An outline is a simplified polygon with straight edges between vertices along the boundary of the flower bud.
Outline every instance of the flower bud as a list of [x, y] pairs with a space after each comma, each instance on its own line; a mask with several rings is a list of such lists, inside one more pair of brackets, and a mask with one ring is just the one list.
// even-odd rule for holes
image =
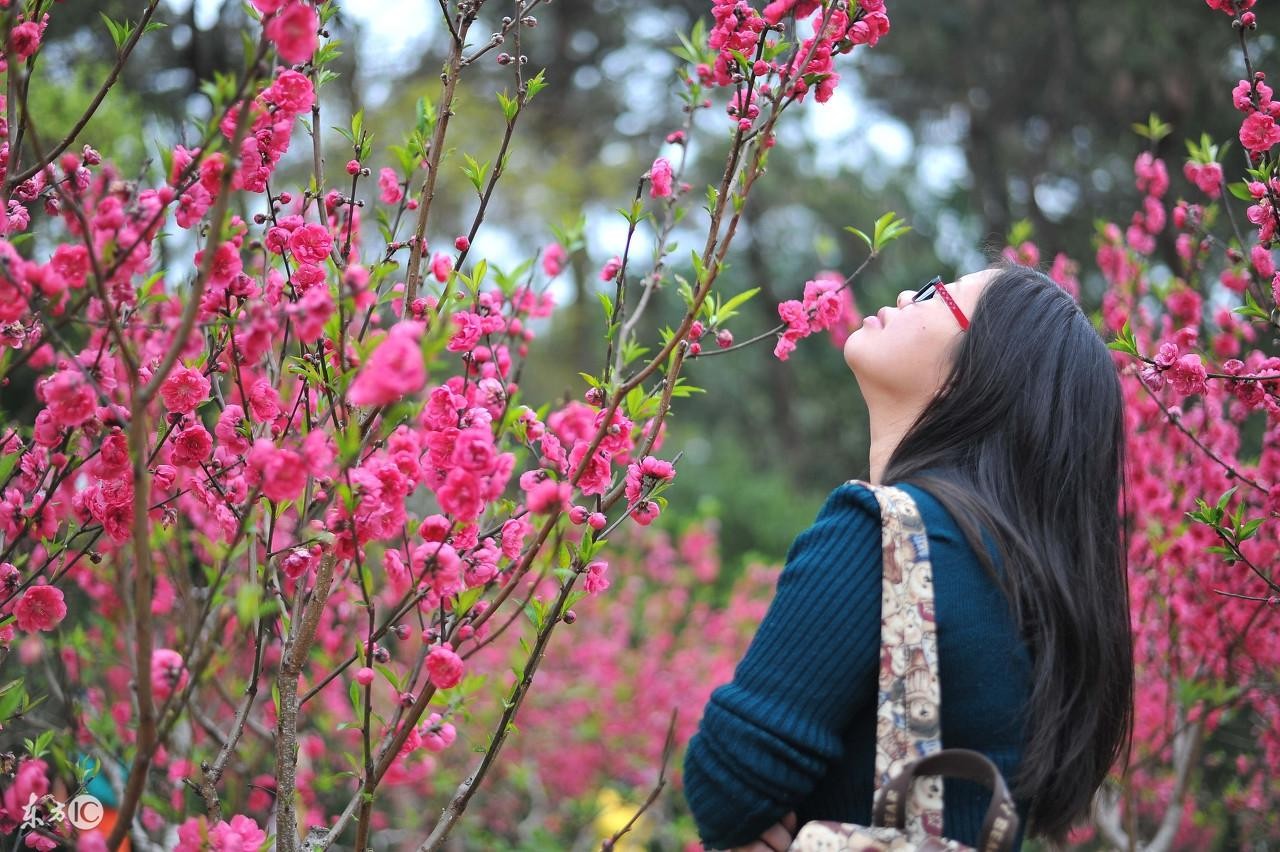
[[467, 251], [470, 246], [470, 242], [467, 236], [461, 235], [455, 239], [454, 246], [459, 251]]
[[356, 671], [355, 676], [356, 681], [362, 686], [368, 687], [373, 681], [375, 677], [375, 673], [373, 669], [368, 667], [361, 667]]
[[346, 164], [346, 171], [348, 175], [354, 176], [360, 174], [361, 166], [357, 159], [351, 159]]
[[716, 336], [717, 345], [722, 349], [729, 348], [733, 343], [733, 334], [727, 329], [721, 329]]
[[575, 612], [572, 610], [568, 610], [562, 615], [562, 620], [567, 624], [573, 624], [576, 620], [577, 617]]

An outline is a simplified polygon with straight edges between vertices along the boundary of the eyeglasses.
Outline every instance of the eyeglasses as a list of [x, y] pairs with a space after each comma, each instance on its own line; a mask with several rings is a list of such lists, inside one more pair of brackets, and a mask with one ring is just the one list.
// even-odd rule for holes
[[941, 275], [934, 277], [916, 292], [912, 298], [912, 302], [918, 302], [930, 299], [935, 293], [939, 294], [955, 316], [963, 331], [969, 328], [969, 320], [946, 289]]

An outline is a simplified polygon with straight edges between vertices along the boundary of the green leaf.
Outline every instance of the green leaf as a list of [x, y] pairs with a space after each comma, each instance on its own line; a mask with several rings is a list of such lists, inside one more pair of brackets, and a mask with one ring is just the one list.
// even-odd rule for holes
[[612, 322], [613, 318], [613, 304], [611, 299], [607, 293], [601, 291], [597, 293], [602, 303], [606, 322]]
[[1138, 355], [1135, 342], [1132, 336], [1128, 320], [1127, 319], [1122, 328], [1117, 334], [1116, 339], [1107, 344], [1109, 349], [1125, 352], [1134, 356]]
[[526, 614], [529, 616], [534, 625], [535, 629], [540, 631], [545, 623], [546, 617], [547, 605], [543, 602], [535, 598], [530, 600], [528, 605], [525, 609]]
[[873, 253], [877, 254], [884, 246], [911, 230], [904, 220], [898, 218], [894, 212], [889, 211], [876, 220], [873, 239]]
[[519, 112], [520, 106], [518, 98], [514, 98], [508, 97], [505, 92], [498, 92], [497, 95], [504, 117], [508, 123], [513, 121]]
[[1238, 182], [1232, 182], [1227, 184], [1227, 188], [1230, 193], [1237, 198], [1246, 201], [1252, 202], [1255, 200], [1249, 191], [1247, 182], [1240, 181]]
[[671, 396], [674, 398], [686, 398], [693, 393], [706, 393], [705, 389], [689, 385], [684, 384], [684, 378], [677, 378], [676, 386], [672, 388]]
[[[622, 352], [623, 363], [628, 364], [640, 357], [646, 354], [650, 351], [649, 347], [642, 346], [636, 340], [632, 339], [625, 342]], [[614, 323], [613, 328], [619, 327], [621, 323]]]
[[[696, 251], [691, 251], [691, 258], [692, 266], [695, 273], [695, 281], [699, 286], [706, 279], [706, 271], [702, 259]], [[689, 303], [692, 304], [692, 298]]]
[[0, 690], [0, 724], [7, 722], [14, 714], [22, 704], [26, 695], [22, 678], [11, 681]]
[[48, 729], [39, 734], [36, 739], [31, 750], [31, 757], [35, 758], [39, 758], [46, 753], [55, 733], [54, 729]]
[[868, 249], [873, 249], [873, 244], [872, 239], [865, 233], [859, 229], [851, 226], [846, 226], [844, 230], [848, 231], [858, 237], [866, 243]]
[[1251, 292], [1246, 290], [1244, 294], [1245, 298], [1245, 305], [1233, 308], [1233, 312], [1249, 317], [1265, 320], [1270, 320], [1270, 314], [1258, 305]]
[[736, 308], [744, 304], [760, 291], [759, 287], [747, 290], [732, 297], [720, 306], [715, 312], [718, 321], [727, 320], [736, 314]]
[[547, 83], [545, 77], [545, 69], [541, 69], [534, 77], [529, 79], [526, 83], [526, 90], [525, 101], [526, 103], [534, 97], [538, 93], [547, 87]]
[[454, 608], [455, 617], [460, 618], [468, 612], [480, 598], [484, 590], [482, 586], [478, 586], [466, 590], [460, 593], [455, 601]]
[[321, 69], [317, 85], [321, 85], [329, 80], [337, 78], [338, 74], [325, 67], [341, 56], [343, 52], [339, 49], [342, 42], [337, 39], [331, 39], [318, 47], [312, 58], [312, 64]]
[[1258, 518], [1246, 522], [1240, 529], [1238, 535], [1238, 540], [1241, 541], [1247, 540], [1255, 535], [1258, 528], [1263, 522], [1264, 518]]
[[482, 193], [485, 180], [490, 164], [488, 160], [483, 163], [479, 162], [469, 155], [464, 153], [463, 155], [465, 163], [462, 170], [478, 193]]
[[121, 50], [125, 41], [127, 40], [131, 32], [131, 28], [127, 22], [117, 22], [112, 19], [104, 12], [100, 12], [100, 16], [106, 24], [116, 48], [117, 52]]
[[3, 484], [7, 479], [20, 458], [21, 453], [10, 453], [0, 457], [0, 484]]
[[632, 202], [630, 208], [616, 208], [617, 212], [623, 216], [633, 228], [638, 223], [643, 216], [643, 204], [641, 200], [637, 199]]
[[262, 595], [262, 588], [255, 583], [244, 583], [237, 588], [235, 603], [236, 614], [241, 625], [251, 624], [256, 618]]
[[415, 127], [418, 132], [424, 136], [428, 135], [436, 122], [437, 115], [433, 105], [425, 98], [419, 98], [416, 103], [416, 108], [417, 122]]
[[1031, 239], [1034, 233], [1034, 228], [1029, 219], [1022, 219], [1013, 223], [1007, 236], [1007, 243], [1011, 246], [1017, 246]]
[[1239, 486], [1233, 486], [1220, 497], [1215, 507], [1222, 512], [1226, 507], [1232, 495], [1237, 491]]
[[361, 139], [363, 128], [363, 108], [352, 115], [350, 127], [350, 138], [357, 140]]
[[1155, 143], [1169, 135], [1172, 131], [1172, 126], [1162, 121], [1155, 112], [1151, 112], [1146, 124], [1136, 123], [1130, 126], [1136, 134]]
[[381, 674], [396, 688], [397, 692], [402, 692], [403, 690], [400, 679], [390, 667], [384, 664], [374, 662], [374, 668]]

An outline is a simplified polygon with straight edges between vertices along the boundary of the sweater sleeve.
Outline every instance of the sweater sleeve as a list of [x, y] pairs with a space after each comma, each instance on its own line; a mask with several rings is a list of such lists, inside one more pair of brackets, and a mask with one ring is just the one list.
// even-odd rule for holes
[[881, 561], [880, 516], [875, 497], [865, 486], [843, 483], [829, 495], [813, 524], [792, 541], [775, 596], [731, 682], [718, 687], [711, 696], [684, 758], [684, 792], [703, 841], [708, 848], [725, 848], [751, 842], [809, 795], [832, 765], [843, 758], [843, 730], [859, 709], [876, 700], [880, 614]]

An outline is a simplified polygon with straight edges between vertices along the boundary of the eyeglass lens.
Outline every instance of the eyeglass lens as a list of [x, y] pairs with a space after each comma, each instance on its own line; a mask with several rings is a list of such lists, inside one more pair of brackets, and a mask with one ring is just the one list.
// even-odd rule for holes
[[936, 292], [936, 285], [942, 282], [941, 276], [936, 276], [919, 289], [913, 297], [913, 301], [917, 302], [932, 298]]

